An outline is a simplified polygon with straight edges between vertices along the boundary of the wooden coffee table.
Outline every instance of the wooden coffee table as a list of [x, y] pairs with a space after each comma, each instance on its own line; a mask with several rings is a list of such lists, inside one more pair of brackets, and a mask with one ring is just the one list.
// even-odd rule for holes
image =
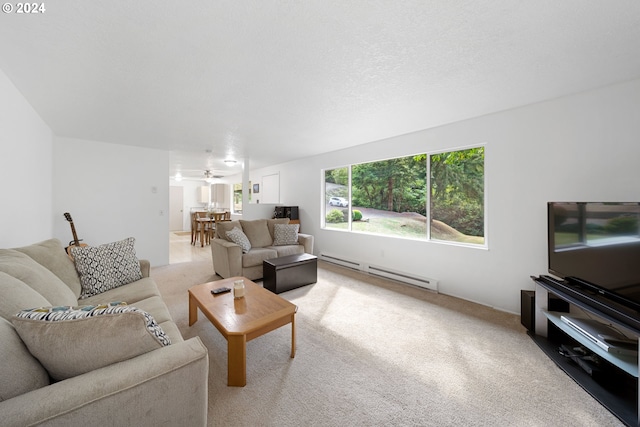
[[[218, 281], [210, 282], [194, 286], [189, 289], [189, 327], [197, 321], [198, 307], [225, 338], [228, 344], [228, 386], [246, 386], [246, 343], [251, 340], [290, 323], [292, 332], [291, 358], [295, 358], [295, 314], [297, 310], [297, 306], [247, 279], [242, 277], [234, 277]], [[210, 290], [222, 287], [233, 288], [233, 282], [240, 279], [244, 280], [245, 286], [245, 296], [240, 299], [234, 299], [232, 291], [217, 295], [212, 295]]]

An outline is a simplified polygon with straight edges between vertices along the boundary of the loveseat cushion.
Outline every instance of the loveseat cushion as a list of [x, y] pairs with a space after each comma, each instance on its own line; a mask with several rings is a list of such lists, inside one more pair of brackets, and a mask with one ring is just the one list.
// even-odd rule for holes
[[25, 393], [47, 386], [50, 382], [48, 373], [36, 358], [32, 356], [13, 327], [7, 320], [0, 318], [0, 361], [0, 379], [0, 401], [6, 400]]
[[23, 309], [51, 305], [43, 296], [27, 285], [27, 284], [4, 272], [0, 272], [0, 317], [10, 320], [12, 316]]
[[12, 323], [31, 354], [37, 358], [54, 380], [62, 380], [122, 361], [170, 344], [170, 339], [148, 313], [122, 302], [115, 302], [96, 306], [62, 307], [46, 307], [21, 311], [12, 318]]
[[241, 225], [244, 232], [247, 236], [253, 248], [260, 248], [272, 245], [273, 241], [272, 237], [267, 226], [267, 219], [258, 219], [256, 220], [240, 220]]
[[14, 249], [27, 255], [52, 272], [66, 284], [73, 292], [77, 299], [81, 292], [81, 286], [79, 277], [73, 262], [58, 239], [50, 239], [27, 246], [16, 248]]
[[267, 220], [267, 226], [272, 239], [272, 241], [275, 237], [274, 225], [278, 224], [283, 224], [285, 225], [290, 223], [290, 219], [288, 218], [273, 218]]
[[79, 299], [83, 299], [141, 279], [142, 275], [139, 262], [136, 256], [134, 247], [135, 239], [131, 237], [123, 240], [94, 247], [75, 247], [70, 250], [74, 259], [76, 268], [80, 277], [82, 289]]
[[280, 257], [305, 253], [303, 245], [295, 244], [297, 245], [292, 245], [274, 246], [269, 247], [273, 249], [278, 253], [276, 257]]
[[256, 266], [262, 266], [263, 261], [269, 259], [276, 258], [278, 255], [277, 251], [273, 248], [252, 248], [250, 252], [242, 256], [242, 267], [245, 268]]
[[239, 220], [233, 220], [231, 221], [224, 221], [216, 223], [215, 228], [216, 237], [232, 242], [227, 236], [227, 232], [231, 230], [236, 227], [242, 230], [242, 226]]
[[11, 249], [0, 249], [0, 271], [4, 272], [9, 275], [23, 282], [40, 294], [51, 304], [56, 305], [73, 305], [77, 304], [77, 299], [73, 291], [54, 274], [49, 270], [24, 253]]

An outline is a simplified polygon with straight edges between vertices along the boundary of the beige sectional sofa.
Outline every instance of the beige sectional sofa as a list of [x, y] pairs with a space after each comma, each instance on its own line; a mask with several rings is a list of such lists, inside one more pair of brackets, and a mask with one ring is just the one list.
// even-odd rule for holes
[[[205, 426], [207, 422], [208, 393], [207, 382], [209, 364], [207, 350], [198, 337], [185, 341], [174, 323], [154, 281], [149, 276], [149, 262], [135, 260], [139, 266], [137, 280], [81, 299], [86, 293], [85, 284], [59, 241], [53, 239], [17, 249], [0, 249], [0, 401], [0, 426], [73, 426], [102, 425], [141, 426], [174, 425]], [[25, 318], [16, 317], [19, 311]], [[84, 306], [84, 311], [75, 307]]]
[[[216, 224], [215, 238], [211, 240], [212, 259], [215, 273], [224, 278], [239, 276], [243, 276], [251, 280], [263, 278], [263, 261], [269, 259], [290, 255], [306, 253], [313, 254], [314, 236], [307, 234], [297, 233], [295, 224], [289, 224], [289, 218], [279, 218], [277, 219], [240, 220], [221, 222]], [[238, 239], [231, 238], [229, 233], [234, 229], [238, 229], [241, 233]], [[246, 236], [247, 244], [242, 246], [242, 235]]]

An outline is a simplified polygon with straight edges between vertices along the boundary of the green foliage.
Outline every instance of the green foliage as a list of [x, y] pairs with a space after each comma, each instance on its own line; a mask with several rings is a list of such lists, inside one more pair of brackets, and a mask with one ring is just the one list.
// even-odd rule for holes
[[355, 221], [359, 221], [362, 219], [362, 215], [361, 211], [357, 210], [353, 210], [352, 213], [352, 220]]
[[426, 166], [424, 161], [412, 156], [399, 158], [352, 166], [352, 200], [354, 206], [365, 206], [371, 208], [396, 212], [415, 212], [424, 214], [426, 210]]
[[618, 235], [637, 234], [638, 232], [638, 221], [637, 217], [629, 216], [623, 216], [610, 219], [603, 228], [610, 234]]
[[325, 219], [327, 223], [336, 223], [345, 222], [343, 212], [337, 209], [333, 209], [327, 214]]
[[484, 214], [482, 204], [467, 202], [466, 203], [456, 204], [440, 205], [432, 208], [432, 218], [441, 221], [462, 233], [469, 236], [484, 236]]
[[331, 171], [331, 174], [335, 183], [338, 184], [346, 186], [348, 185], [348, 167], [344, 167], [342, 168], [335, 169]]
[[432, 217], [440, 220], [464, 234], [476, 236], [483, 236], [484, 232], [484, 147], [468, 149], [430, 155], [431, 167], [431, 207]]

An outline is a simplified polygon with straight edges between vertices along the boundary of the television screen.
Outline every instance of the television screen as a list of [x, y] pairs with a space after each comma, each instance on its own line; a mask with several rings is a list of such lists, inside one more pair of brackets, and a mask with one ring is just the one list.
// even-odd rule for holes
[[636, 310], [640, 310], [640, 203], [553, 202], [548, 202], [548, 250], [549, 272], [573, 284], [581, 284], [596, 290], [600, 294], [621, 298], [620, 302]]

